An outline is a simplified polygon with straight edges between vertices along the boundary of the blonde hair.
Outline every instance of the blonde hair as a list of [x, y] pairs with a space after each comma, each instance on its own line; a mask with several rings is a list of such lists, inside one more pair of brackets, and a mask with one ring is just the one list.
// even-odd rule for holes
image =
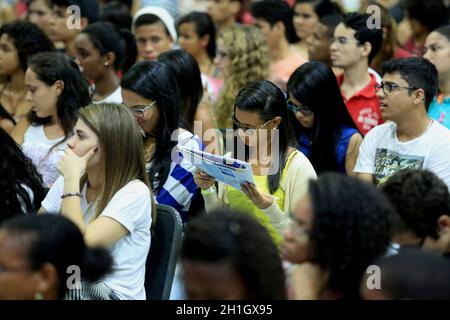
[[[149, 189], [151, 195], [151, 190], [145, 166], [143, 140], [141, 133], [134, 117], [126, 106], [118, 104], [101, 103], [99, 104], [91, 104], [80, 110], [80, 118], [98, 137], [102, 155], [101, 161], [103, 169], [102, 175], [104, 188], [98, 199], [98, 203], [96, 207], [96, 218], [100, 215], [115, 194], [128, 183], [133, 180], [137, 179], [143, 182]], [[87, 183], [87, 175], [85, 174], [81, 180], [80, 187]], [[154, 216], [156, 211], [152, 209], [152, 215]]]
[[227, 53], [229, 61], [228, 73], [225, 80], [214, 109], [217, 124], [219, 128], [231, 128], [232, 124], [230, 119], [230, 115], [234, 106], [234, 100], [240, 89], [246, 86], [250, 81], [254, 81], [267, 79], [269, 72], [269, 49], [265, 39], [260, 30], [253, 26], [241, 25], [226, 28], [219, 34], [219, 38], [223, 40]]

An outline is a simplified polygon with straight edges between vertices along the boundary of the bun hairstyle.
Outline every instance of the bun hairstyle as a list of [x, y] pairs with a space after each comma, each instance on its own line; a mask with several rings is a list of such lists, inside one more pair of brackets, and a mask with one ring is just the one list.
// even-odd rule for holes
[[58, 287], [58, 295], [61, 300], [66, 293], [67, 289], [66, 283], [68, 278], [72, 273], [68, 272], [70, 266], [79, 266], [82, 278], [89, 281], [94, 281], [98, 280], [111, 271], [113, 261], [111, 256], [107, 250], [102, 248], [91, 248], [87, 247], [82, 234], [76, 225], [66, 218], [59, 215], [50, 214], [36, 215], [29, 213], [29, 214], [15, 217], [5, 222], [0, 229], [8, 235], [25, 237], [26, 255], [29, 266], [32, 270], [37, 270], [47, 263], [53, 265], [57, 272], [59, 280]]

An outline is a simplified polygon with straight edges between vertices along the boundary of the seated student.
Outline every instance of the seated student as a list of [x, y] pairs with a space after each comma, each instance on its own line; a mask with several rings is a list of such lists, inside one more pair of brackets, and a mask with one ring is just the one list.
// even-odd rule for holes
[[68, 284], [77, 285], [72, 278], [76, 270], [69, 272], [73, 266], [78, 266], [82, 277], [91, 282], [100, 279], [111, 270], [112, 260], [110, 254], [104, 249], [86, 247], [82, 234], [75, 224], [63, 217], [52, 215], [29, 215], [19, 216], [6, 221], [0, 227], [0, 269], [2, 273], [0, 280], [0, 300], [62, 300], [68, 290]]
[[373, 264], [380, 268], [379, 279], [380, 288], [372, 287], [372, 281], [370, 277], [373, 272], [366, 272], [361, 282], [361, 296], [366, 300], [450, 300], [450, 263], [435, 253], [427, 252], [415, 249], [403, 250], [396, 255], [380, 258]]
[[33, 23], [39, 27], [43, 31], [48, 35], [49, 27], [49, 23], [52, 18], [52, 0], [28, 0], [27, 20]]
[[299, 144], [299, 149], [311, 162], [316, 172], [321, 173], [327, 171], [337, 171], [349, 175], [354, 175], [353, 171], [358, 155], [362, 137], [356, 128], [343, 101], [336, 78], [332, 70], [321, 62], [308, 62], [297, 69], [289, 79], [288, 84], [288, 107], [295, 115], [298, 124], [294, 124]]
[[13, 130], [16, 123], [26, 116], [31, 108], [30, 102], [26, 100], [27, 88], [24, 81], [25, 73], [28, 67], [28, 60], [32, 55], [43, 52], [53, 51], [54, 47], [52, 43], [42, 30], [32, 23], [25, 21], [16, 21], [1, 26], [0, 31], [0, 74], [8, 78], [6, 82], [0, 85], [0, 127], [9, 133]]
[[181, 122], [181, 100], [176, 77], [168, 66], [158, 61], [144, 61], [135, 65], [123, 76], [121, 84], [124, 103], [129, 107], [142, 130], [144, 137], [145, 158], [148, 175], [157, 203], [171, 206], [179, 212], [183, 220], [186, 221], [192, 201], [197, 193], [197, 186], [194, 181], [193, 173], [196, 167], [183, 158], [177, 158], [174, 148], [178, 145], [197, 150], [204, 149], [200, 138], [192, 134]]
[[306, 39], [306, 41], [309, 59], [311, 61], [316, 61], [324, 63], [328, 66], [332, 67], [330, 48], [334, 34], [334, 31], [337, 25], [342, 22], [342, 17], [338, 15], [328, 15], [323, 17], [315, 27], [312, 35]]
[[449, 14], [448, 7], [443, 0], [430, 0], [426, 1], [418, 0], [407, 0], [405, 3], [404, 9], [409, 21], [409, 27], [411, 31], [411, 37], [403, 44], [403, 48], [415, 56], [421, 57], [424, 53], [426, 39], [429, 33], [441, 26], [449, 24]]
[[122, 103], [120, 80], [118, 76], [118, 72], [125, 72], [135, 63], [137, 52], [134, 36], [128, 30], [120, 30], [110, 23], [102, 21], [88, 25], [75, 39], [75, 45], [77, 52], [77, 61], [86, 77], [92, 82], [92, 95], [93, 103]]
[[171, 50], [160, 55], [158, 60], [169, 67], [175, 75], [180, 93], [182, 105], [181, 116], [188, 126], [189, 129], [202, 139], [204, 145], [208, 147], [207, 153], [220, 153], [221, 136], [215, 131], [212, 107], [207, 100], [207, 94], [204, 95], [200, 70], [196, 61], [190, 54], [183, 50]]
[[27, 100], [32, 102], [33, 108], [29, 114], [17, 124], [11, 135], [18, 144], [22, 145], [22, 152], [32, 160], [38, 171], [42, 175], [44, 187], [49, 188], [56, 180], [59, 175], [57, 165], [63, 155], [67, 141], [72, 134], [78, 115], [79, 109], [91, 102], [88, 90], [88, 83], [73, 60], [64, 54], [54, 52], [34, 55], [28, 62], [29, 66], [25, 74], [25, 82], [28, 89]]
[[260, 30], [253, 26], [241, 25], [227, 28], [219, 33], [217, 43], [217, 53], [214, 61], [223, 77], [224, 82], [219, 94], [217, 101], [214, 105], [214, 111], [217, 128], [222, 129], [232, 128], [232, 122], [230, 116], [233, 110], [234, 101], [239, 91], [250, 82], [267, 79], [269, 74], [269, 49], [266, 41]]
[[15, 142], [4, 130], [0, 128], [0, 191], [1, 189], [0, 198], [1, 207], [0, 214], [0, 224], [6, 219], [13, 216], [35, 211], [39, 209], [40, 203], [45, 196], [45, 192], [42, 186], [42, 180], [31, 160], [24, 155], [19, 147]]
[[450, 129], [450, 61], [449, 63], [450, 55], [450, 24], [439, 28], [430, 33], [426, 40], [425, 47], [425, 53], [423, 57], [433, 63], [438, 71], [439, 83], [439, 93], [433, 100], [430, 105], [428, 113], [430, 117]]
[[220, 88], [223, 83], [220, 72], [214, 62], [216, 54], [216, 33], [215, 28], [210, 16], [204, 12], [198, 12], [194, 11], [180, 18], [177, 23], [178, 41], [180, 48], [188, 52], [194, 57], [198, 64], [201, 72], [203, 85], [206, 86], [207, 91], [210, 96], [212, 102], [216, 102]]
[[103, 246], [109, 248], [114, 261], [112, 273], [102, 280], [100, 287], [105, 299], [112, 296], [122, 299], [145, 299], [144, 281], [145, 277], [145, 264], [151, 241], [150, 228], [156, 212], [152, 206], [152, 196], [145, 168], [143, 147], [140, 131], [131, 112], [124, 105], [108, 104], [92, 104], [80, 110], [80, 117], [74, 129], [75, 134], [68, 142], [68, 148], [58, 167], [61, 175], [52, 187], [43, 202], [39, 212], [59, 213], [73, 222], [81, 231], [88, 246]]
[[429, 171], [410, 169], [406, 169], [393, 174], [383, 185], [381, 189], [390, 200], [395, 207], [400, 220], [394, 235], [394, 242], [400, 245], [401, 248], [406, 247], [421, 247], [425, 249], [432, 250], [450, 256], [450, 193], [445, 183], [434, 174]]
[[292, 21], [293, 17], [293, 11], [289, 6], [287, 2], [275, 0], [258, 1], [253, 3], [251, 9], [254, 20], [253, 24], [261, 30], [267, 41], [269, 48], [270, 58], [271, 62], [270, 67], [270, 75], [268, 79], [278, 85], [285, 92], [288, 79], [297, 68], [307, 61], [302, 55], [288, 45], [299, 40], [296, 36]]
[[373, 59], [381, 47], [382, 41], [382, 31], [379, 29], [368, 29], [367, 22], [370, 17], [369, 14], [350, 13], [343, 16], [343, 20], [334, 31], [334, 38], [330, 47], [332, 66], [343, 69], [343, 74], [338, 77], [338, 82], [340, 86], [342, 94], [348, 110], [354, 122], [361, 134], [365, 135], [374, 127], [382, 122], [379, 101], [375, 91], [375, 86], [377, 82], [376, 76], [368, 71], [369, 64]]
[[365, 137], [360, 149], [359, 156], [354, 170], [362, 179], [382, 185], [393, 173], [407, 168], [426, 169], [432, 171], [450, 188], [450, 172], [449, 168], [450, 156], [450, 131], [442, 125], [429, 117], [427, 113], [430, 103], [437, 93], [438, 85], [437, 71], [433, 64], [422, 58], [405, 58], [397, 60], [389, 61], [383, 65], [384, 74], [382, 83], [377, 87], [383, 119], [389, 122], [375, 128]]
[[240, 158], [245, 150], [245, 159], [240, 159], [251, 163], [255, 181], [255, 185], [248, 183], [241, 185], [241, 191], [219, 182], [218, 194], [215, 189], [215, 179], [199, 171], [195, 172], [195, 181], [202, 190], [205, 201], [206, 210], [210, 211], [217, 207], [227, 207], [240, 210], [254, 217], [267, 228], [276, 244], [280, 244], [282, 231], [290, 224], [290, 213], [299, 199], [305, 194], [308, 181], [316, 178], [316, 174], [312, 166], [306, 157], [291, 145], [295, 145], [291, 124], [284, 94], [276, 85], [266, 80], [251, 82], [239, 92], [236, 98], [234, 111], [231, 115], [234, 125], [235, 132], [230, 130], [234, 138], [233, 146], [226, 146], [233, 149], [232, 158]]
[[134, 15], [132, 25], [132, 31], [134, 34], [136, 39], [138, 54], [138, 61], [149, 60], [156, 60], [162, 52], [170, 51], [177, 40], [177, 34], [173, 17], [165, 9], [160, 7], [149, 6], [141, 9]]
[[266, 229], [259, 224], [256, 220], [239, 212], [222, 209], [196, 218], [186, 225], [181, 250], [181, 259], [185, 291], [189, 300], [278, 300], [286, 298], [284, 273], [278, 251]]
[[207, 10], [209, 15], [213, 21], [216, 27], [217, 33], [220, 33], [223, 29], [235, 26], [237, 23], [236, 19], [238, 15], [243, 9], [243, 0], [215, 0], [213, 1], [208, 1]]
[[306, 43], [308, 38], [312, 35], [320, 19], [328, 15], [341, 15], [341, 10], [333, 1], [327, 0], [295, 0], [293, 22], [296, 34], [300, 40], [294, 47], [303, 55], [305, 59], [313, 60], [308, 55], [307, 47]]
[[391, 218], [395, 211], [386, 197], [373, 186], [354, 178], [345, 176], [335, 173], [325, 173], [320, 176], [318, 180], [310, 182], [308, 192], [297, 204], [291, 226], [285, 233], [282, 248], [283, 255], [286, 260], [297, 265], [290, 270], [289, 285], [292, 299], [358, 299], [360, 280], [367, 267], [373, 263], [376, 258], [385, 254], [390, 243]]
[[[99, 9], [97, 1], [87, 0], [51, 0], [53, 4], [53, 14], [48, 26], [48, 35], [53, 42], [62, 43], [63, 47], [62, 50], [68, 55], [72, 57], [76, 56], [76, 50], [74, 42], [76, 37], [88, 24], [93, 23], [99, 20]], [[76, 15], [77, 11], [67, 9], [73, 5], [78, 6], [80, 16], [78, 21]], [[69, 28], [69, 23], [75, 24]]]

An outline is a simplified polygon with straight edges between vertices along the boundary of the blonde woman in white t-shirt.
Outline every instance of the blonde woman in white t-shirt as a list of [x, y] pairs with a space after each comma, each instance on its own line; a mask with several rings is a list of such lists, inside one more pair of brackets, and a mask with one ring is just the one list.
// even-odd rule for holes
[[92, 104], [80, 110], [80, 117], [74, 129], [75, 134], [68, 142], [68, 146], [58, 168], [62, 176], [55, 183], [42, 203], [41, 212], [59, 212], [77, 225], [83, 234], [87, 245], [108, 247], [114, 259], [113, 273], [107, 276], [99, 285], [102, 291], [121, 299], [145, 299], [144, 279], [145, 275], [145, 264], [151, 241], [150, 229], [155, 211], [152, 207], [152, 197], [145, 166], [143, 144], [140, 130], [132, 114], [125, 106], [116, 104]]

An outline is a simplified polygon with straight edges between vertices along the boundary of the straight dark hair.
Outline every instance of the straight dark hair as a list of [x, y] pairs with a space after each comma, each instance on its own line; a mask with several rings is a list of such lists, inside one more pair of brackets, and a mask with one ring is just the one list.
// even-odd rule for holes
[[149, 171], [149, 178], [152, 189], [157, 195], [166, 181], [170, 170], [171, 160], [171, 152], [178, 142], [172, 140], [172, 133], [180, 127], [180, 114], [181, 104], [179, 91], [177, 81], [171, 69], [166, 65], [157, 61], [143, 61], [134, 65], [123, 77], [121, 83], [122, 88], [133, 92], [146, 99], [156, 101], [156, 105], [159, 111], [160, 118], [154, 133], [156, 141], [155, 150], [151, 159], [152, 165]]
[[177, 49], [162, 53], [159, 55], [158, 60], [169, 67], [175, 75], [180, 93], [181, 103], [181, 113], [190, 130], [193, 129], [196, 112], [203, 95], [203, 88], [200, 69], [194, 57], [186, 51]]
[[[264, 122], [279, 116], [282, 120], [277, 129], [279, 133], [279, 155], [272, 155], [272, 158], [276, 157], [279, 165], [277, 173], [268, 176], [268, 188], [271, 194], [275, 193], [279, 186], [281, 178], [282, 171], [285, 167], [287, 156], [289, 146], [294, 145], [292, 126], [288, 109], [283, 91], [270, 81], [264, 80], [252, 81], [242, 89], [238, 94], [235, 101], [234, 112], [237, 109], [258, 114]], [[243, 144], [236, 141], [240, 137], [235, 137], [234, 150], [234, 156], [237, 157], [237, 146]], [[248, 157], [248, 152], [246, 152], [246, 161]], [[233, 123], [233, 129], [236, 130], [236, 127]]]
[[181, 17], [178, 21], [176, 27], [179, 34], [179, 28], [182, 24], [186, 23], [190, 23], [194, 24], [196, 33], [200, 37], [209, 36], [208, 44], [206, 50], [209, 57], [212, 61], [215, 57], [216, 53], [216, 32], [214, 24], [211, 18], [207, 13], [194, 11], [190, 13]]
[[288, 92], [297, 100], [311, 109], [314, 113], [313, 128], [304, 128], [296, 119], [294, 127], [297, 135], [304, 133], [311, 137], [311, 153], [309, 159], [317, 173], [328, 171], [338, 171], [338, 163], [336, 153], [336, 149], [341, 133], [341, 126], [355, 127], [353, 120], [349, 114], [342, 97], [338, 83], [332, 70], [324, 63], [312, 61], [304, 64], [294, 71], [288, 81], [287, 86]]
[[[78, 66], [73, 59], [59, 52], [50, 52], [33, 55], [28, 62], [29, 68], [36, 73], [38, 79], [51, 87], [56, 81], [61, 80], [64, 84], [63, 90], [57, 101], [57, 115], [64, 131], [65, 137], [61, 143], [67, 140], [71, 134], [79, 116], [79, 109], [87, 105], [91, 102], [88, 86], [88, 82], [81, 72]], [[31, 124], [35, 126], [47, 124], [51, 121], [51, 117], [39, 118], [33, 110], [27, 116]]]

